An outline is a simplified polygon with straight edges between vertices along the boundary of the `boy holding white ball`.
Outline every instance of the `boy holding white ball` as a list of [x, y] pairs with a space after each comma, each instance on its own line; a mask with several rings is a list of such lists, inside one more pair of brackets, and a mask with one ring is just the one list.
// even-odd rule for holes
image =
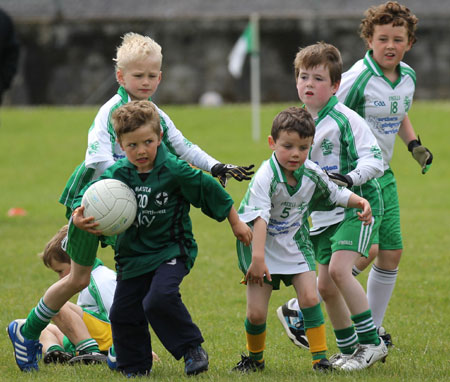
[[[148, 327], [149, 323], [167, 350], [177, 359], [184, 357], [186, 374], [193, 375], [208, 370], [208, 355], [201, 345], [204, 340], [199, 329], [193, 322], [179, 294], [179, 286], [193, 265], [197, 254], [197, 246], [193, 236], [189, 210], [191, 204], [202, 209], [205, 214], [219, 221], [227, 218], [235, 236], [247, 246], [251, 242], [252, 234], [250, 228], [239, 219], [230, 196], [210, 175], [193, 168], [186, 162], [169, 153], [161, 138], [159, 115], [154, 105], [147, 101], [132, 101], [113, 112], [113, 120], [119, 143], [126, 154], [126, 158], [119, 160], [98, 179], [117, 179], [128, 185], [136, 193], [138, 208], [134, 224], [123, 233], [118, 235], [115, 247], [115, 256], [118, 282], [110, 314], [118, 371], [131, 376], [150, 374], [152, 366], [152, 351]], [[97, 224], [92, 217], [84, 217], [82, 206], [73, 213], [73, 222], [75, 226], [92, 234], [102, 234], [96, 228]], [[75, 200], [74, 207], [79, 206], [87, 186]]]
[[[161, 47], [150, 37], [128, 32], [123, 38], [123, 43], [117, 48], [116, 63], [116, 77], [120, 86], [116, 94], [101, 107], [90, 129], [85, 161], [75, 169], [59, 201], [67, 207], [67, 218], [73, 210], [73, 201], [77, 194], [86, 184], [100, 175], [117, 160], [124, 157], [125, 153], [116, 141], [116, 135], [112, 126], [111, 115], [114, 110], [133, 100], [150, 100], [157, 89], [162, 77], [161, 67], [162, 61]], [[14, 320], [8, 326], [7, 330], [14, 347], [16, 363], [22, 371], [38, 370], [38, 361], [43, 354], [39, 341], [39, 336], [59, 310], [71, 297], [89, 285], [91, 271], [94, 263], [99, 242], [98, 238], [77, 229], [70, 223], [67, 250], [72, 259], [70, 275], [51, 285], [37, 305], [30, 312], [26, 320]], [[160, 116], [161, 127], [163, 131], [162, 138], [172, 153], [217, 177], [224, 187], [228, 178], [232, 177], [240, 181], [250, 179], [252, 166], [245, 167], [223, 164], [210, 156], [200, 148], [185, 138], [166, 114], [155, 106]], [[115, 243], [112, 236], [108, 244]]]

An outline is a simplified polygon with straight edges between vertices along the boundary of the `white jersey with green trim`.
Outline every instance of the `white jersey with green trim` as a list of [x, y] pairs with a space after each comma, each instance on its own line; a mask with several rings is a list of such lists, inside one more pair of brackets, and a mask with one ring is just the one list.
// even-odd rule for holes
[[277, 274], [297, 274], [305, 271], [305, 261], [314, 261], [313, 247], [309, 237], [309, 229], [308, 218], [312, 210], [327, 210], [332, 209], [337, 205], [346, 206], [351, 193], [348, 189], [337, 187], [316, 164], [309, 160], [305, 161], [304, 165], [294, 172], [294, 176], [298, 182], [295, 187], [289, 186], [274, 153], [270, 159], [264, 162], [253, 177], [238, 211], [239, 216], [242, 221], [250, 223], [260, 216], [267, 224], [267, 233], [265, 247], [265, 261], [270, 273]]
[[337, 93], [339, 100], [362, 116], [369, 125], [382, 150], [385, 171], [388, 167], [393, 155], [395, 139], [401, 124], [412, 104], [415, 89], [416, 77], [414, 70], [401, 61], [398, 68], [400, 75], [397, 81], [393, 83], [385, 77], [382, 71], [372, 56], [372, 51], [368, 51], [363, 59], [359, 60], [346, 72], [342, 76], [341, 84]]
[[97, 258], [91, 273], [89, 286], [82, 290], [79, 294], [77, 303], [83, 310], [94, 313], [96, 317], [106, 322], [109, 322], [109, 315], [116, 287], [116, 272], [103, 265], [103, 263]]
[[[352, 191], [370, 202], [373, 216], [383, 215], [383, 206], [380, 187], [375, 178], [381, 176], [384, 171], [382, 154], [376, 139], [364, 119], [355, 112], [340, 102], [334, 95], [318, 114], [316, 121], [316, 130], [313, 144], [310, 151], [310, 159], [326, 171], [350, 176], [353, 181]], [[312, 213], [311, 217], [313, 225], [313, 230], [338, 223], [348, 216], [356, 216], [356, 209], [345, 210], [339, 207], [331, 211], [317, 211]]]
[[[89, 131], [88, 138], [88, 147], [86, 151], [85, 162], [85, 167], [97, 169], [93, 177], [94, 179], [101, 175], [104, 171], [118, 160], [125, 157], [125, 153], [117, 142], [116, 137], [111, 118], [112, 113], [118, 108], [131, 100], [123, 87], [120, 87], [117, 94], [115, 95], [100, 108]], [[183, 136], [168, 115], [154, 104], [160, 116], [163, 135], [163, 140], [171, 153], [203, 170], [210, 172], [211, 168], [219, 162]]]

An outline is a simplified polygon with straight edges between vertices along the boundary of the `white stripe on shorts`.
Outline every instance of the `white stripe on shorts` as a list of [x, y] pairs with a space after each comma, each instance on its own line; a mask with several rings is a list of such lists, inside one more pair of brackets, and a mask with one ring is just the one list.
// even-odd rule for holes
[[372, 233], [375, 221], [373, 217], [372, 218], [371, 222], [369, 225], [365, 225], [361, 222], [361, 228], [359, 240], [358, 245], [358, 252], [362, 254], [364, 254], [367, 249]]

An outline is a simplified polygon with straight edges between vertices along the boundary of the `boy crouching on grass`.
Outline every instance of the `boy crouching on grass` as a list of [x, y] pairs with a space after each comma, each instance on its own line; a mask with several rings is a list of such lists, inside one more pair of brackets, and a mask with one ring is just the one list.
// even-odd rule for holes
[[286, 286], [293, 285], [296, 291], [304, 317], [306, 335], [308, 339], [312, 356], [313, 369], [319, 371], [331, 370], [331, 366], [326, 357], [327, 351], [324, 320], [317, 293], [314, 250], [309, 237], [308, 217], [313, 210], [332, 210], [336, 205], [363, 209], [358, 214], [360, 220], [369, 225], [372, 219], [371, 209], [367, 200], [346, 189], [336, 186], [315, 163], [307, 159], [315, 132], [315, 124], [311, 115], [303, 108], [291, 107], [276, 115], [269, 138], [269, 145], [273, 152], [271, 158], [263, 163], [253, 178], [238, 211], [240, 218], [254, 228], [252, 246], [245, 248], [239, 240], [237, 246], [239, 266], [244, 274], [247, 287], [247, 316], [245, 322], [248, 356], [243, 355], [241, 360], [233, 370], [243, 372], [262, 370], [265, 365], [263, 354], [265, 348], [266, 326], [269, 299], [273, 290], [279, 289], [281, 280]]
[[[192, 267], [197, 255], [197, 245], [194, 239], [189, 214], [190, 205], [201, 208], [205, 214], [219, 221], [227, 218], [236, 237], [247, 245], [251, 244], [252, 230], [239, 219], [231, 197], [210, 175], [192, 168], [188, 163], [170, 154], [162, 142], [159, 115], [155, 106], [150, 101], [132, 101], [118, 108], [113, 114], [113, 121], [118, 141], [126, 156], [107, 170], [99, 179], [111, 178], [123, 181], [135, 191], [138, 202], [137, 216], [133, 225], [117, 237], [115, 252], [117, 276], [117, 285], [110, 314], [110, 318], [117, 363], [117, 370], [128, 376], [148, 375], [152, 367], [152, 351], [148, 323], [151, 326], [163, 345], [177, 360], [184, 356], [186, 375], [193, 375], [208, 370], [208, 355], [201, 345], [204, 340], [199, 329], [194, 323], [180, 296], [179, 286]], [[73, 221], [75, 226], [92, 234], [100, 234], [92, 217], [83, 218], [83, 206], [74, 210]], [[75, 207], [80, 205], [83, 193], [91, 183], [83, 189], [75, 202]]]

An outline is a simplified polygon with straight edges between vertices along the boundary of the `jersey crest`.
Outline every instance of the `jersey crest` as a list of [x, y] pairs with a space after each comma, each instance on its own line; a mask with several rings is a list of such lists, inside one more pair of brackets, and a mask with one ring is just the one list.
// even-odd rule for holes
[[332, 154], [332, 151], [334, 146], [332, 142], [329, 139], [325, 138], [322, 142], [320, 146], [322, 150], [323, 155], [326, 156]]

